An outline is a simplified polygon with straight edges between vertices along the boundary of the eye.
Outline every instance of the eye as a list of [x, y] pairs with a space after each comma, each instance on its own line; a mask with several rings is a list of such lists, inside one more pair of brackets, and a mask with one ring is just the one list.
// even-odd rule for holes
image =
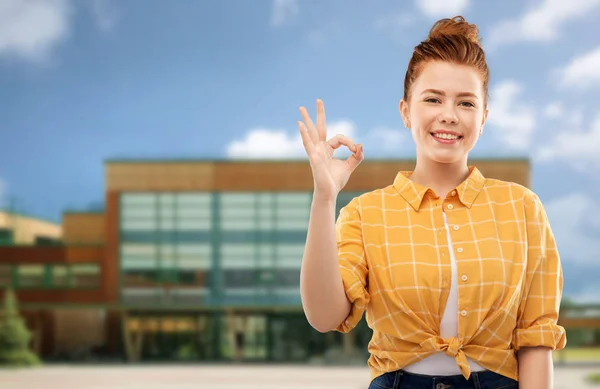
[[468, 107], [475, 107], [475, 105], [473, 103], [466, 101], [460, 103], [462, 106], [463, 104]]
[[428, 102], [434, 103], [439, 102], [439, 99], [433, 98], [428, 98], [423, 101]]

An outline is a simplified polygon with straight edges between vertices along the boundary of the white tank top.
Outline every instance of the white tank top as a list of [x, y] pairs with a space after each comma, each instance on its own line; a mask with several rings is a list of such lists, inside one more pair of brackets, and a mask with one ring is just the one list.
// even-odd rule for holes
[[[443, 214], [446, 229], [451, 263], [451, 286], [447, 303], [440, 325], [440, 336], [445, 340], [458, 335], [458, 284], [457, 267], [447, 219], [445, 212]], [[422, 360], [403, 368], [403, 370], [411, 373], [429, 375], [458, 375], [462, 374], [454, 357], [449, 356], [442, 352], [438, 352]], [[481, 366], [467, 357], [471, 371], [481, 371], [486, 369]]]

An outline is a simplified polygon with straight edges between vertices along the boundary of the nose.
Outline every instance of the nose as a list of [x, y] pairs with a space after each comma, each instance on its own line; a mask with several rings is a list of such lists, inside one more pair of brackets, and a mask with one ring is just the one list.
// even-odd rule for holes
[[454, 124], [458, 123], [458, 118], [456, 114], [455, 109], [454, 107], [450, 105], [446, 105], [443, 109], [439, 116], [439, 120], [443, 123]]

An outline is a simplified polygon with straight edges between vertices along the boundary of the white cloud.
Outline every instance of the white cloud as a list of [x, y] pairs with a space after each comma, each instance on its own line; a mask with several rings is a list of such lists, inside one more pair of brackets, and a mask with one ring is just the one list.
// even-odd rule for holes
[[600, 256], [600, 240], [596, 237], [600, 236], [600, 204], [593, 196], [576, 192], [564, 197], [548, 202], [545, 206], [561, 257], [567, 259], [572, 262], [587, 263], [595, 264]]
[[104, 31], [109, 31], [113, 29], [119, 19], [116, 9], [110, 2], [110, 0], [93, 0], [90, 5], [92, 14], [99, 28]]
[[299, 8], [297, 0], [273, 0], [272, 14], [271, 21], [272, 26], [278, 27], [282, 25], [292, 17], [298, 14]]
[[[250, 130], [244, 139], [233, 141], [227, 148], [227, 155], [229, 158], [244, 159], [293, 159], [306, 158], [306, 152], [303, 145], [301, 137], [298, 131], [291, 133], [282, 129], [276, 130], [261, 128], [256, 128]], [[351, 121], [345, 120], [334, 122], [327, 125], [328, 139], [338, 134], [342, 134], [351, 137], [354, 141], [358, 143], [355, 126]], [[337, 157], [345, 156], [349, 153], [343, 145], [333, 154]]]
[[375, 127], [368, 135], [367, 141], [368, 145], [364, 146], [386, 153], [389, 152], [394, 153], [397, 157], [397, 152], [403, 149], [406, 149], [407, 144], [413, 144], [408, 130], [396, 129], [384, 127]]
[[416, 4], [419, 9], [426, 15], [430, 17], [447, 17], [456, 15], [464, 13], [471, 2], [468, 0], [416, 0]]
[[0, 5], [0, 56], [13, 56], [35, 62], [42, 62], [47, 60], [51, 52], [69, 35], [69, 21], [71, 10], [67, 0], [1, 0]]
[[503, 142], [509, 147], [516, 150], [527, 150], [531, 142], [533, 133], [535, 129], [535, 111], [532, 106], [523, 101], [522, 95], [523, 87], [518, 83], [511, 80], [507, 80], [495, 86], [490, 93], [489, 112], [487, 124], [499, 130], [498, 134], [498, 139]]
[[592, 122], [588, 131], [582, 130], [580, 126], [574, 126], [564, 125], [565, 130], [561, 131], [554, 137], [550, 143], [540, 147], [535, 156], [536, 162], [544, 162], [552, 160], [561, 160], [576, 169], [584, 172], [589, 171], [591, 164], [593, 168], [600, 168], [600, 161], [598, 158], [598, 153], [600, 149], [600, 114], [598, 114]]
[[548, 104], [544, 110], [543, 113], [544, 117], [551, 119], [554, 119], [562, 117], [564, 113], [564, 107], [562, 103], [560, 102], [553, 102], [549, 104]]
[[572, 0], [568, 1], [560, 0], [545, 0], [530, 8], [521, 16], [517, 18], [499, 22], [491, 31], [484, 45], [490, 49], [497, 47], [500, 45], [521, 42], [550, 42], [556, 40], [559, 35], [559, 31], [562, 26], [568, 22], [585, 16], [589, 14], [591, 10], [600, 5], [600, 0]]
[[562, 69], [558, 71], [561, 76], [561, 86], [566, 87], [572, 87], [580, 89], [586, 89], [600, 86], [600, 46], [593, 50], [571, 60], [571, 62]]

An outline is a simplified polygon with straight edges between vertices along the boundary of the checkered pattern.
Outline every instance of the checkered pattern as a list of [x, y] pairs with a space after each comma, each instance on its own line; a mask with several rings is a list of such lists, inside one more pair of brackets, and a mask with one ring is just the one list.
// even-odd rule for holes
[[[467, 357], [488, 369], [518, 380], [517, 349], [527, 346], [545, 346], [554, 350], [563, 349], [566, 343], [565, 329], [557, 324], [563, 281], [562, 266], [553, 235], [542, 204], [534, 192], [518, 184], [485, 178], [476, 167], [470, 167], [470, 176], [443, 200], [426, 187], [413, 183], [409, 178], [411, 172], [399, 172], [392, 185], [356, 197], [341, 210], [336, 224], [339, 264], [347, 296], [353, 307], [346, 320], [337, 327], [337, 331], [347, 332], [356, 326], [365, 311], [367, 322], [374, 332], [369, 346], [371, 378], [399, 369], [437, 352], [443, 352], [454, 357], [464, 376], [468, 379], [470, 372]], [[442, 212], [446, 212], [458, 270], [458, 337], [444, 339], [440, 337], [440, 326], [451, 284], [451, 265], [447, 236]]]

